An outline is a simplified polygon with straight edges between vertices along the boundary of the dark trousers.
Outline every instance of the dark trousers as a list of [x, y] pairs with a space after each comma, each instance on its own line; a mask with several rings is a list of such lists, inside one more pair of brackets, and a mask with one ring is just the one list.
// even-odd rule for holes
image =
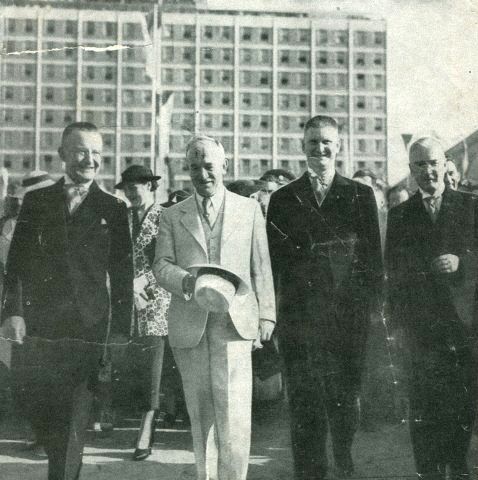
[[79, 340], [68, 339], [52, 340], [26, 337], [23, 345], [15, 347], [12, 365], [12, 378], [14, 395], [20, 409], [30, 421], [38, 441], [44, 446], [48, 456], [48, 480], [75, 480], [79, 478], [86, 433], [102, 350], [100, 345]]
[[323, 480], [327, 472], [327, 460], [326, 443], [328, 428], [331, 434], [334, 460], [338, 467], [348, 469], [352, 468], [351, 447], [358, 424], [358, 393], [360, 389], [360, 378], [355, 368], [351, 368], [346, 358], [340, 355], [317, 350], [305, 345], [293, 346], [286, 344], [281, 346], [285, 362], [290, 411], [292, 446], [296, 480]]
[[472, 436], [476, 401], [476, 384], [477, 358], [472, 345], [459, 342], [445, 346], [426, 347], [413, 349], [409, 366], [410, 428], [413, 449], [417, 472], [426, 480], [444, 479], [446, 466], [450, 467], [454, 478], [468, 478], [467, 456]]

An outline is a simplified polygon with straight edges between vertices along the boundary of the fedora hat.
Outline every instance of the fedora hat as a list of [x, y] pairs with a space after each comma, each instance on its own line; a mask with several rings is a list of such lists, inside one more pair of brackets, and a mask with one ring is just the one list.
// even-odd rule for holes
[[155, 181], [160, 180], [161, 176], [154, 175], [151, 169], [142, 165], [132, 165], [125, 170], [121, 174], [121, 181], [114, 188], [118, 190], [124, 189], [124, 184], [129, 182], [134, 183], [140, 183], [150, 181]]
[[232, 304], [233, 298], [237, 295], [246, 295], [249, 291], [249, 286], [241, 277], [234, 272], [217, 264], [197, 264], [186, 268], [191, 274], [196, 276], [196, 281], [194, 295], [196, 302], [205, 310], [213, 312], [227, 312]]
[[20, 194], [20, 198], [27, 193], [32, 191], [50, 186], [54, 184], [55, 182], [49, 174], [45, 171], [38, 170], [34, 170], [25, 175], [22, 179], [21, 184], [22, 189]]

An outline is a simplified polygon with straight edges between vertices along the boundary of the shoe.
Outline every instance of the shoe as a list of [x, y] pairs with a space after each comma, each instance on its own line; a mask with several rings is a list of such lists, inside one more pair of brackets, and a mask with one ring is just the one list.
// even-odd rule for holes
[[[157, 415], [157, 411], [155, 410], [151, 418], [150, 429], [150, 435], [149, 444], [148, 448], [140, 448], [136, 447], [132, 457], [134, 461], [140, 461], [144, 460], [150, 456], [152, 452], [152, 447], [154, 443], [155, 428], [156, 424]], [[139, 444], [141, 432], [143, 431], [146, 416], [146, 412], [143, 416], [136, 444], [137, 445]]]

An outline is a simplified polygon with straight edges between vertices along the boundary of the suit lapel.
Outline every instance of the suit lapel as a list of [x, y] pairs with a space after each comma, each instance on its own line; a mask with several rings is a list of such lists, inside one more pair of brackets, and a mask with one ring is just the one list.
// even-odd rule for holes
[[233, 233], [238, 231], [238, 223], [242, 215], [235, 215], [234, 212], [236, 210], [237, 204], [235, 196], [226, 190], [225, 194], [224, 205], [224, 211], [221, 242], [221, 247], [224, 245]]
[[45, 242], [49, 243], [54, 242], [59, 252], [65, 252], [67, 248], [66, 213], [66, 207], [64, 191], [64, 179], [60, 179], [47, 194], [45, 191], [45, 205], [44, 216], [45, 220], [40, 228], [39, 235], [39, 241], [40, 245], [45, 245]]
[[180, 203], [182, 216], [180, 221], [201, 247], [207, 255], [207, 248], [205, 235], [203, 229], [201, 222], [200, 217], [196, 203], [195, 195], [194, 195]]

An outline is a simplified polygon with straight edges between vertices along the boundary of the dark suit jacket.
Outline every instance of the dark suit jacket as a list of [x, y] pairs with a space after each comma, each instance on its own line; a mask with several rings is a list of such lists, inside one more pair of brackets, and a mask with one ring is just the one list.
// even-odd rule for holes
[[110, 310], [110, 296], [108, 292], [107, 273], [109, 277], [111, 292], [111, 319], [112, 331], [129, 335], [132, 307], [132, 285], [133, 273], [131, 243], [125, 204], [120, 200], [104, 192], [93, 182], [87, 196], [75, 212], [70, 216], [66, 204], [64, 190], [64, 179], [52, 186], [29, 193], [25, 197], [12, 242], [7, 263], [3, 318], [13, 315], [24, 316], [28, 336], [50, 337], [63, 336], [66, 330], [71, 336], [82, 336], [80, 331], [97, 331], [98, 338], [104, 336]]
[[[478, 272], [478, 214], [476, 197], [466, 193], [446, 189], [443, 195], [441, 207], [436, 222], [432, 222], [423, 204], [422, 195], [418, 192], [408, 200], [389, 212], [386, 247], [386, 259], [389, 282], [388, 295], [391, 312], [391, 319], [396, 327], [404, 327], [418, 342], [445, 341], [444, 336], [450, 334], [449, 327], [440, 320], [451, 321], [457, 318], [466, 329], [473, 329], [476, 335], [477, 319], [476, 287]], [[431, 271], [431, 263], [434, 258], [446, 253], [457, 255], [460, 259], [458, 272], [449, 274], [436, 274]]]
[[363, 352], [370, 313], [370, 307], [380, 288], [382, 277], [382, 260], [376, 203], [373, 192], [370, 188], [336, 174], [327, 195], [320, 208], [315, 198], [307, 172], [299, 179], [280, 189], [272, 195], [268, 212], [267, 227], [278, 306], [278, 329], [283, 343], [300, 344], [310, 338], [314, 338], [325, 347], [334, 351]]

